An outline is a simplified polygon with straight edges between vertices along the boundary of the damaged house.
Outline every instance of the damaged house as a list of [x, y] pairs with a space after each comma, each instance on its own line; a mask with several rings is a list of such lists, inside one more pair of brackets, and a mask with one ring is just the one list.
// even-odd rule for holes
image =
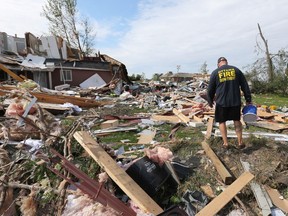
[[165, 81], [170, 81], [179, 83], [180, 82], [185, 82], [194, 80], [203, 79], [207, 81], [208, 81], [210, 76], [209, 74], [197, 73], [188, 73], [180, 72], [173, 74], [174, 73], [170, 71], [162, 75], [160, 78]]
[[[16, 36], [10, 36], [4, 32], [0, 32], [0, 63], [16, 74], [21, 77], [23, 76], [36, 82], [42, 87], [53, 89], [57, 86], [64, 84], [68, 86], [79, 86], [83, 88], [94, 87], [99, 87], [107, 84], [113, 80], [118, 79], [122, 82], [130, 84], [127, 70], [124, 64], [107, 55], [98, 53], [93, 57], [85, 57], [76, 49], [70, 48], [62, 38], [54, 36], [42, 36], [39, 38], [30, 33], [26, 33], [24, 38], [20, 38]], [[11, 79], [9, 75], [3, 72], [3, 68], [1, 68], [0, 81], [6, 81]]]

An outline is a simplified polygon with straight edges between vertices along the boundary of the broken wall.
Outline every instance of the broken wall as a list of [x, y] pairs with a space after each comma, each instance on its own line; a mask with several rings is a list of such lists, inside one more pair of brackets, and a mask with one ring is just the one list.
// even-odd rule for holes
[[4, 53], [2, 52], [7, 51], [14, 52], [15, 54], [19, 53], [17, 54], [23, 55], [25, 52], [25, 40], [24, 38], [20, 38], [16, 36], [14, 37], [15, 36], [6, 35], [8, 34], [4, 32], [0, 32], [0, 53]]

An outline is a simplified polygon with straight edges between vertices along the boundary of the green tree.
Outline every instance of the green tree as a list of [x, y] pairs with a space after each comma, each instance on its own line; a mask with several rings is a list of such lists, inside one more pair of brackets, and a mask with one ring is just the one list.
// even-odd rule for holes
[[130, 75], [132, 76], [128, 76], [131, 81], [135, 81], [136, 79], [135, 74]]
[[281, 49], [275, 54], [270, 54], [273, 66], [273, 80], [270, 80], [270, 75], [267, 69], [267, 61], [266, 57], [260, 58], [255, 62], [251, 65], [247, 67], [247, 71], [246, 75], [247, 79], [251, 82], [253, 92], [258, 93], [279, 93], [284, 95], [288, 95], [288, 73], [287, 75], [288, 67], [288, 51]]
[[77, 0], [47, 0], [45, 5], [43, 6], [43, 10], [42, 15], [48, 20], [49, 24], [49, 32], [54, 35], [62, 37], [67, 42], [69, 46], [79, 49], [80, 52], [85, 55], [90, 55], [93, 51], [93, 37], [92, 28], [87, 17], [82, 20], [78, 20], [77, 13], [78, 13], [77, 8]]
[[135, 78], [135, 81], [140, 81], [142, 77], [140, 74], [137, 74]]
[[154, 75], [153, 73], [152, 80], [155, 81], [159, 81], [162, 74], [155, 73]]

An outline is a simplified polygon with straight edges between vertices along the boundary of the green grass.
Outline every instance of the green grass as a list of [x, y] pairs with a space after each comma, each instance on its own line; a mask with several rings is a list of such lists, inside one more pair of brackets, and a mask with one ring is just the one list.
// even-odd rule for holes
[[102, 136], [100, 137], [101, 143], [105, 143], [103, 144], [110, 143], [121, 143], [121, 140], [126, 140], [126, 139], [130, 140], [130, 143], [137, 143], [138, 141], [137, 137], [137, 133], [134, 132], [136, 131], [129, 131], [125, 132], [118, 132], [112, 133], [106, 136]]
[[264, 105], [269, 106], [274, 105], [278, 107], [284, 107], [284, 106], [288, 107], [288, 97], [283, 96], [274, 94], [256, 94], [258, 95], [253, 95], [252, 100], [255, 105]]

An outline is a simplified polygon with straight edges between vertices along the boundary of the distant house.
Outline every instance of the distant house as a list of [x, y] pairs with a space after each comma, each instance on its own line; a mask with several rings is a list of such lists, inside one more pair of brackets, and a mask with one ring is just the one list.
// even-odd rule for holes
[[[126, 83], [131, 84], [131, 82], [128, 77], [128, 73], [124, 64], [119, 61], [114, 59], [110, 56], [98, 53], [95, 57], [84, 57], [77, 49], [73, 49], [67, 46], [66, 42], [62, 38], [53, 36], [37, 38], [32, 33], [26, 33], [24, 38], [19, 38], [16, 36], [8, 36], [6, 33], [0, 32], [0, 63], [18, 75], [18, 76], [22, 75], [37, 82], [40, 86], [52, 89], [59, 85], [68, 84], [71, 86], [80, 86], [84, 88], [91, 87], [96, 87], [107, 84], [114, 79], [118, 78]], [[4, 81], [11, 78], [7, 74], [0, 70], [0, 81]]]
[[172, 75], [173, 77], [173, 73], [174, 72], [170, 71], [166, 73], [164, 73], [164, 74], [160, 76], [161, 81], [170, 81], [171, 77]]
[[203, 80], [208, 81], [210, 76], [210, 74], [196, 73], [185, 73], [181, 72], [173, 74], [171, 71], [164, 74], [159, 78], [164, 81], [179, 82], [183, 82], [197, 80]]
[[193, 73], [185, 73], [181, 72], [173, 74], [172, 72], [169, 72], [161, 76], [161, 79], [164, 79], [166, 81], [176, 82], [180, 82], [189, 81], [193, 79]]

